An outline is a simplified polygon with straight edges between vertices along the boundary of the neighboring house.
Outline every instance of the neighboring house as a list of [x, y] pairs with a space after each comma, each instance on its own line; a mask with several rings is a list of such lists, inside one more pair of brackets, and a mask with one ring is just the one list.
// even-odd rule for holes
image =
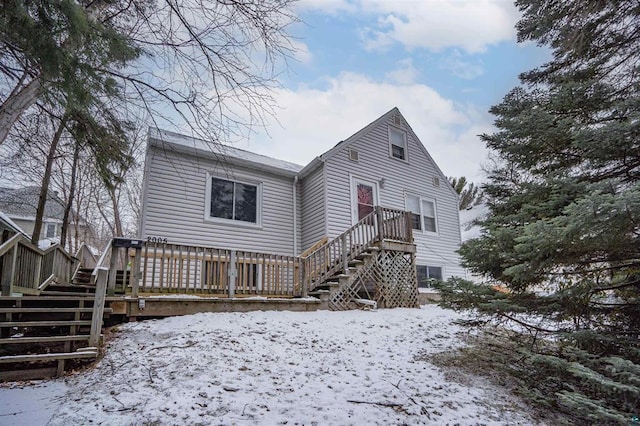
[[[0, 210], [30, 238], [34, 232], [36, 212], [40, 193], [40, 188], [36, 186], [19, 188], [0, 188]], [[58, 242], [61, 234], [64, 212], [64, 203], [58, 196], [57, 192], [53, 192], [48, 194], [43, 217], [43, 224], [39, 239], [45, 245], [50, 245]], [[82, 219], [78, 225], [78, 231], [82, 241], [90, 230]], [[70, 232], [74, 232], [75, 227], [72, 223], [70, 227]]]
[[16, 233], [22, 234], [27, 238], [27, 234], [16, 224], [5, 214], [0, 210], [0, 242], [2, 242], [4, 234], [6, 230], [10, 235], [18, 234]]
[[457, 194], [399, 111], [395, 108], [304, 166], [162, 130], [150, 129], [146, 160], [140, 233], [143, 239], [157, 239], [173, 243], [255, 251], [287, 255], [299, 255], [324, 237], [335, 238], [378, 206], [412, 212], [418, 278], [425, 286], [428, 278], [444, 279], [465, 275], [456, 252], [461, 242]]

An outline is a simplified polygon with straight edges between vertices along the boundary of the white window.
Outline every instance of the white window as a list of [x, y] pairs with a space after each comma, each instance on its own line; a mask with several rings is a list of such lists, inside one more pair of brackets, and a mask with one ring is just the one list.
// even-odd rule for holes
[[438, 266], [416, 265], [417, 278], [418, 282], [418, 286], [425, 288], [431, 287], [432, 282], [435, 280], [442, 281], [443, 277], [442, 267]]
[[419, 230], [425, 232], [437, 232], [435, 201], [408, 194], [406, 195], [406, 205], [407, 211], [411, 212], [412, 229]]
[[54, 238], [56, 235], [56, 225], [54, 224], [46, 224], [45, 238]]
[[206, 217], [213, 219], [219, 219], [243, 222], [254, 224], [259, 224], [259, 209], [260, 185], [229, 180], [216, 177], [209, 177], [208, 188]]
[[393, 127], [389, 127], [389, 131], [390, 153], [392, 157], [396, 158], [407, 161], [407, 140], [405, 132]]

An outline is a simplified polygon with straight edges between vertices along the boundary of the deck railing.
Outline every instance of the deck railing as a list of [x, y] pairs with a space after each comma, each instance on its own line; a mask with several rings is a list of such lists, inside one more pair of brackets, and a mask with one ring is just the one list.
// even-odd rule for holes
[[341, 271], [345, 271], [349, 263], [378, 241], [387, 240], [408, 243], [413, 242], [410, 213], [376, 206], [371, 213], [333, 240], [320, 243], [308, 256], [288, 256], [210, 247], [193, 246], [155, 241], [135, 240], [135, 248], [126, 248], [127, 259], [123, 268], [118, 260], [121, 247], [111, 246], [111, 257], [109, 279], [109, 294], [119, 291], [130, 292], [135, 297], [142, 293], [205, 294], [232, 298], [238, 295], [306, 296], [308, 291]]
[[301, 286], [300, 262], [298, 257], [247, 251], [238, 251], [225, 249], [154, 242], [144, 242], [142, 249], [128, 249], [130, 270], [123, 271], [123, 282], [126, 289], [131, 289], [132, 295], [137, 296], [139, 292], [150, 293], [205, 294], [232, 297], [243, 295], [298, 296], [302, 294]]

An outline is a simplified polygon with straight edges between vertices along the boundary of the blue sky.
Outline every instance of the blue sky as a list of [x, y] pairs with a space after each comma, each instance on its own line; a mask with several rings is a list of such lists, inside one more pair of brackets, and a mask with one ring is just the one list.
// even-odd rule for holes
[[549, 60], [549, 52], [530, 43], [517, 44], [514, 26], [520, 15], [512, 2], [498, 0], [303, 0], [296, 6], [295, 12], [302, 21], [290, 29], [298, 52], [288, 71], [280, 77], [282, 87], [274, 92], [277, 119], [268, 124], [267, 131], [254, 134], [242, 147], [279, 158], [303, 164], [349, 136], [396, 105], [446, 175], [468, 177], [477, 181], [483, 179], [480, 169], [487, 156], [478, 134], [492, 131], [493, 118], [487, 112], [490, 106], [500, 101], [506, 92], [518, 84], [517, 75]]

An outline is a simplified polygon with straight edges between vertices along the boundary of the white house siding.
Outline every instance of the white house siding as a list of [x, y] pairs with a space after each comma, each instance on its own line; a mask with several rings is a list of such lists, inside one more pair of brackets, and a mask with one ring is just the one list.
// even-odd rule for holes
[[[294, 255], [293, 212], [293, 178], [280, 176], [243, 167], [221, 164], [213, 159], [184, 154], [178, 154], [152, 146], [148, 150], [144, 209], [141, 224], [141, 238], [154, 237], [165, 238], [171, 243], [235, 249], [287, 255]], [[207, 173], [232, 180], [237, 179], [262, 184], [262, 227], [244, 226], [241, 222], [223, 223], [205, 220], [205, 207]]]
[[[400, 127], [407, 132], [408, 150], [408, 163], [389, 156], [388, 126], [392, 124], [393, 115], [388, 115], [389, 120], [378, 124], [352, 144], [335, 153], [326, 160], [327, 187], [328, 191], [328, 234], [330, 238], [337, 236], [352, 225], [351, 196], [351, 176], [372, 181], [380, 182], [384, 178], [384, 189], [379, 185], [379, 204], [384, 207], [405, 210], [405, 193], [410, 193], [427, 198], [435, 199], [438, 231], [436, 235], [414, 231], [414, 237], [417, 248], [416, 260], [418, 265], [442, 266], [445, 279], [453, 275], [464, 276], [466, 271], [459, 265], [459, 256], [455, 252], [460, 246], [460, 231], [456, 195], [425, 153], [407, 126]], [[357, 150], [359, 154], [359, 162], [349, 160], [348, 148]], [[433, 183], [434, 176], [440, 179], [440, 187], [435, 187]]]
[[302, 238], [302, 245], [301, 252], [305, 250], [315, 243], [325, 235], [325, 199], [323, 166], [320, 166], [301, 181], [300, 190], [301, 206], [303, 220], [301, 224]]

